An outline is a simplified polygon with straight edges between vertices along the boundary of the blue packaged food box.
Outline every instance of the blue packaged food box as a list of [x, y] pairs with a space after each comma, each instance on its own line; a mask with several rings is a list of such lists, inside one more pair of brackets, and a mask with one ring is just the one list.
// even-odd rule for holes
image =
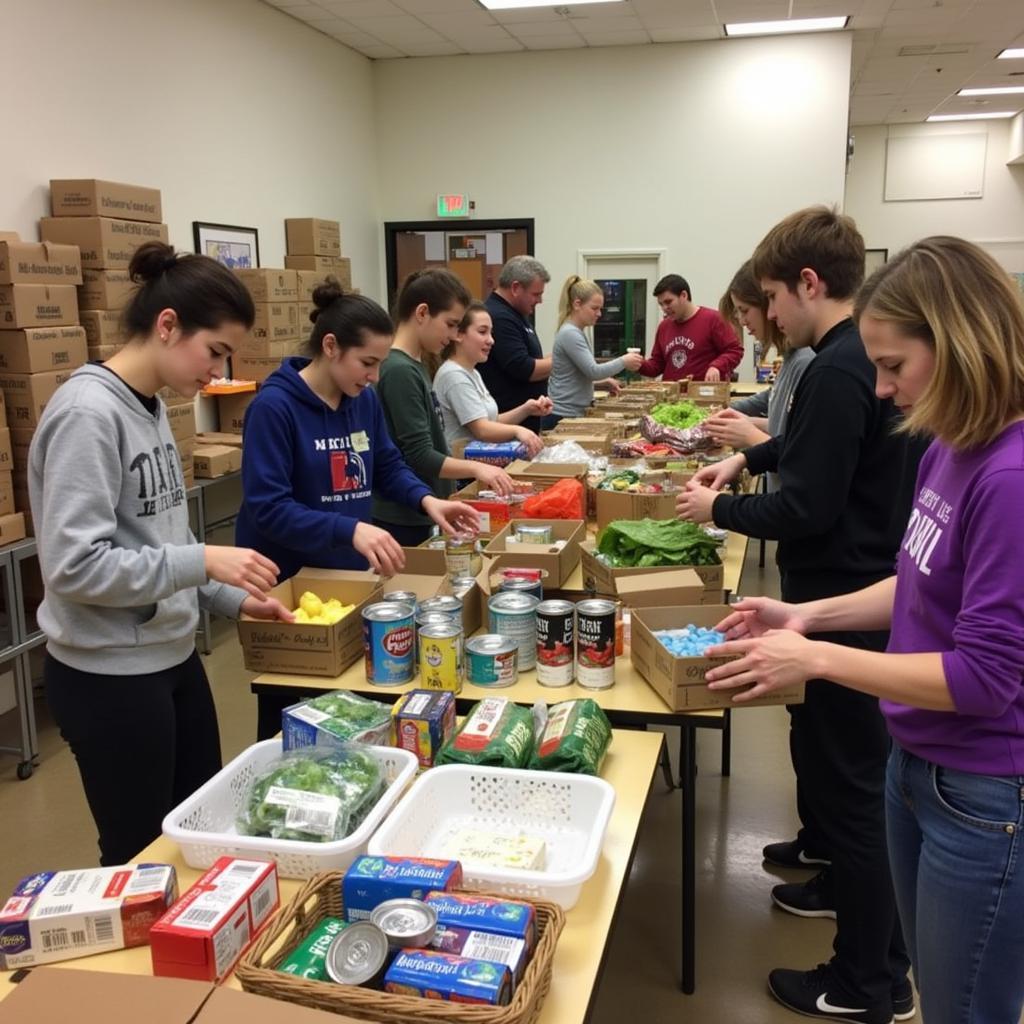
[[494, 442], [470, 441], [466, 446], [462, 458], [469, 460], [483, 462], [501, 467], [505, 467], [514, 461], [527, 458], [527, 452], [525, 446], [519, 441]]
[[503, 1006], [511, 1002], [512, 984], [510, 970], [499, 963], [470, 959], [441, 952], [422, 950], [406, 950], [398, 953], [384, 977], [384, 990], [388, 992], [463, 1003]]
[[343, 747], [350, 743], [390, 746], [391, 728], [391, 706], [349, 692], [340, 690], [314, 697], [285, 708], [282, 713], [282, 750], [287, 751], [316, 746]]
[[416, 754], [422, 769], [432, 767], [437, 753], [453, 734], [456, 726], [456, 710], [454, 694], [449, 691], [432, 691], [415, 689], [402, 696], [392, 709], [394, 736], [393, 745]]
[[507, 935], [498, 935], [468, 927], [439, 925], [430, 943], [431, 948], [470, 959], [481, 960], [502, 964], [510, 969], [514, 986], [519, 986], [528, 958], [525, 940]]
[[462, 867], [458, 861], [400, 857], [378, 857], [365, 855], [356, 859], [348, 869], [342, 881], [342, 895], [346, 921], [351, 922], [369, 919], [373, 910], [381, 903], [391, 899], [404, 898], [424, 899], [425, 895], [439, 889], [456, 888], [462, 884]]
[[529, 953], [536, 946], [536, 916], [534, 907], [530, 904], [518, 901], [461, 893], [435, 891], [428, 894], [425, 901], [436, 911], [439, 926], [460, 927], [523, 939]]

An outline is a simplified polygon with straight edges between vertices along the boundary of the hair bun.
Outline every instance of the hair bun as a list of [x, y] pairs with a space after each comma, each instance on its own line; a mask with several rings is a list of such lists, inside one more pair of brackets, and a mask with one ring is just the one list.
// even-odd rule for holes
[[172, 246], [162, 242], [154, 241], [143, 244], [137, 249], [131, 259], [129, 267], [129, 274], [132, 281], [136, 283], [147, 283], [158, 278], [177, 263], [177, 256]]
[[320, 313], [331, 306], [346, 294], [339, 280], [333, 276], [328, 276], [313, 289], [312, 297], [315, 308], [310, 314], [310, 321], [315, 324]]

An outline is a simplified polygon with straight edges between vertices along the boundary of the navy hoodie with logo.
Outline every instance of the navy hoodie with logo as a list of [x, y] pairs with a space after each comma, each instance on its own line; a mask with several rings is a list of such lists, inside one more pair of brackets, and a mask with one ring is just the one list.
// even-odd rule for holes
[[356, 526], [371, 519], [373, 492], [416, 508], [431, 492], [407, 466], [387, 430], [383, 411], [376, 393], [368, 387], [356, 398], [343, 396], [336, 411], [322, 401], [298, 374], [310, 360], [291, 356], [267, 379], [246, 411], [243, 434], [243, 503], [236, 523], [236, 544], [257, 550], [278, 564], [282, 581], [304, 566], [346, 569], [367, 569], [368, 561], [351, 547]]

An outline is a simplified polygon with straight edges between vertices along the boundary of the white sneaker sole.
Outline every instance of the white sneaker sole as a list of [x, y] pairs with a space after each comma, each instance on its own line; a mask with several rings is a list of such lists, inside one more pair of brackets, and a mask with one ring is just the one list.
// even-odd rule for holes
[[799, 908], [786, 904], [778, 899], [773, 893], [772, 895], [772, 902], [782, 910], [799, 917], [808, 918], [827, 918], [836, 919], [836, 914], [834, 910], [807, 910]]

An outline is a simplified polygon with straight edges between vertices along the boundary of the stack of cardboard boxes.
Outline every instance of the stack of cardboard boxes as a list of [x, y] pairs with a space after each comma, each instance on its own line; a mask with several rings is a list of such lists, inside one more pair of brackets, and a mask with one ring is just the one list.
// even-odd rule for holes
[[22, 538], [31, 530], [28, 491], [28, 449], [47, 402], [73, 371], [87, 361], [86, 334], [79, 321], [76, 286], [83, 282], [79, 248], [72, 244], [24, 242], [10, 232], [0, 236], [0, 391], [7, 424], [0, 432], [0, 545]]
[[[261, 382], [280, 366], [282, 359], [296, 351], [299, 336], [298, 319], [298, 284], [296, 270], [262, 268], [237, 270], [236, 274], [248, 290], [255, 304], [256, 316], [252, 330], [247, 336], [240, 349], [232, 358], [231, 374], [234, 379]], [[221, 430], [228, 429], [221, 423]]]
[[[294, 218], [285, 220], [286, 236], [286, 249], [285, 266], [290, 269], [313, 273], [312, 282], [322, 281], [326, 276], [335, 276], [346, 291], [352, 290], [351, 259], [341, 256], [340, 224], [336, 221], [313, 218]], [[308, 299], [299, 298], [300, 302], [312, 303], [311, 286]]]
[[195, 479], [193, 461], [196, 444], [197, 422], [196, 418], [195, 399], [181, 396], [170, 388], [163, 388], [159, 393], [164, 403], [169, 427], [178, 449], [181, 462], [184, 486], [188, 488], [194, 485]]
[[90, 360], [106, 360], [124, 343], [120, 327], [120, 311], [133, 287], [128, 275], [128, 267], [134, 251], [147, 241], [168, 241], [167, 226], [160, 223], [162, 215], [161, 192], [155, 189], [92, 179], [62, 179], [50, 181], [52, 217], [40, 220], [41, 237], [46, 240], [77, 245], [82, 253], [83, 282], [78, 294], [82, 323], [86, 330]]

